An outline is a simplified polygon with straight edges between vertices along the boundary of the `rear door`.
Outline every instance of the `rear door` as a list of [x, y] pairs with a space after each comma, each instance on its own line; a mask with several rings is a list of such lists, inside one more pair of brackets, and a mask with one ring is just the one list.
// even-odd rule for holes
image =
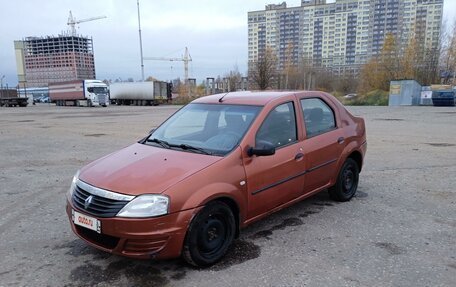
[[319, 97], [313, 97], [311, 98], [302, 98], [299, 100], [301, 109], [303, 113], [305, 136], [302, 147], [306, 163], [306, 171], [304, 187], [304, 192], [308, 193], [327, 185], [337, 171], [337, 161], [343, 149], [343, 145], [345, 140], [343, 136], [343, 131], [339, 126], [337, 118], [337, 112], [332, 104]]

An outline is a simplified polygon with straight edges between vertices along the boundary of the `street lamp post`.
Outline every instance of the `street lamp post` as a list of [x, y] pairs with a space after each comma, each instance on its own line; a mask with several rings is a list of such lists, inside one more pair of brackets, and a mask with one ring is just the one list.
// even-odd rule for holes
[[141, 66], [141, 79], [143, 83], [144, 81], [144, 60], [143, 55], [142, 38], [141, 30], [140, 15], [140, 7], [139, 0], [137, 0], [138, 18], [139, 37], [140, 47]]
[[5, 77], [5, 75], [3, 75], [0, 79], [0, 95], [3, 95], [3, 80]]

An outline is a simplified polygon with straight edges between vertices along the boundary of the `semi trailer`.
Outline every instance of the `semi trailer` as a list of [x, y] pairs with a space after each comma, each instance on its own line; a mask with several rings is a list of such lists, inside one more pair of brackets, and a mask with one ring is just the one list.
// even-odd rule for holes
[[113, 83], [109, 86], [110, 92], [110, 96], [111, 104], [124, 105], [136, 105], [141, 106], [156, 105], [167, 102], [170, 98], [171, 92], [171, 86], [167, 82], [159, 81], [148, 81], [146, 82], [135, 82]]
[[0, 107], [15, 107], [17, 106], [22, 107], [26, 107], [28, 104], [28, 98], [26, 97], [20, 97], [16, 89], [0, 89]]
[[55, 102], [57, 106], [86, 106], [90, 107], [95, 106], [102, 106], [106, 107], [109, 103], [109, 97], [108, 86], [104, 82], [97, 80], [76, 80], [72, 81], [49, 83], [49, 95], [51, 102]]

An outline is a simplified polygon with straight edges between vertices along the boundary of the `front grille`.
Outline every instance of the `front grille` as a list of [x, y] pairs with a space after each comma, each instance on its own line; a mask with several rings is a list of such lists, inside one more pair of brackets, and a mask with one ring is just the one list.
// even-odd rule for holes
[[98, 100], [100, 105], [102, 105], [106, 104], [107, 100], [107, 95], [103, 94], [98, 94]]
[[85, 239], [95, 244], [103, 247], [109, 249], [114, 249], [117, 245], [120, 239], [116, 237], [111, 236], [104, 234], [100, 234], [96, 232], [83, 227], [75, 226], [79, 235], [83, 237]]
[[[97, 217], [113, 217], [130, 201], [125, 201], [115, 200], [107, 198], [92, 194], [83, 189], [76, 185], [76, 187], [73, 193], [72, 200], [75, 207], [79, 209]], [[90, 204], [85, 205], [85, 201], [89, 196], [93, 196]]]

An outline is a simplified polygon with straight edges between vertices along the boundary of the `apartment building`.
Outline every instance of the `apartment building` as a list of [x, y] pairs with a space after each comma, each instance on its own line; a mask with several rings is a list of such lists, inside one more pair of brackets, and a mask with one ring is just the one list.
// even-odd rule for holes
[[14, 41], [14, 45], [16, 54], [16, 61], [18, 76], [18, 82], [21, 87], [46, 87], [49, 83], [85, 79], [95, 79], [95, 69], [92, 39], [87, 37], [69, 35], [65, 35], [40, 37], [28, 37], [19, 41]]
[[248, 12], [248, 57], [249, 63], [255, 62], [269, 49], [277, 56], [279, 69], [283, 68], [290, 63], [297, 65], [304, 61], [318, 67], [325, 67], [336, 73], [357, 72], [362, 64], [366, 63], [371, 57], [377, 55], [381, 52], [386, 35], [390, 33], [396, 37], [398, 44], [405, 47], [413, 36], [421, 46], [428, 49], [434, 49], [439, 46], [443, 9], [443, 0], [338, 0], [328, 4], [326, 0], [302, 0], [300, 7], [287, 7], [286, 1], [279, 4], [269, 4], [265, 6], [265, 10]]

